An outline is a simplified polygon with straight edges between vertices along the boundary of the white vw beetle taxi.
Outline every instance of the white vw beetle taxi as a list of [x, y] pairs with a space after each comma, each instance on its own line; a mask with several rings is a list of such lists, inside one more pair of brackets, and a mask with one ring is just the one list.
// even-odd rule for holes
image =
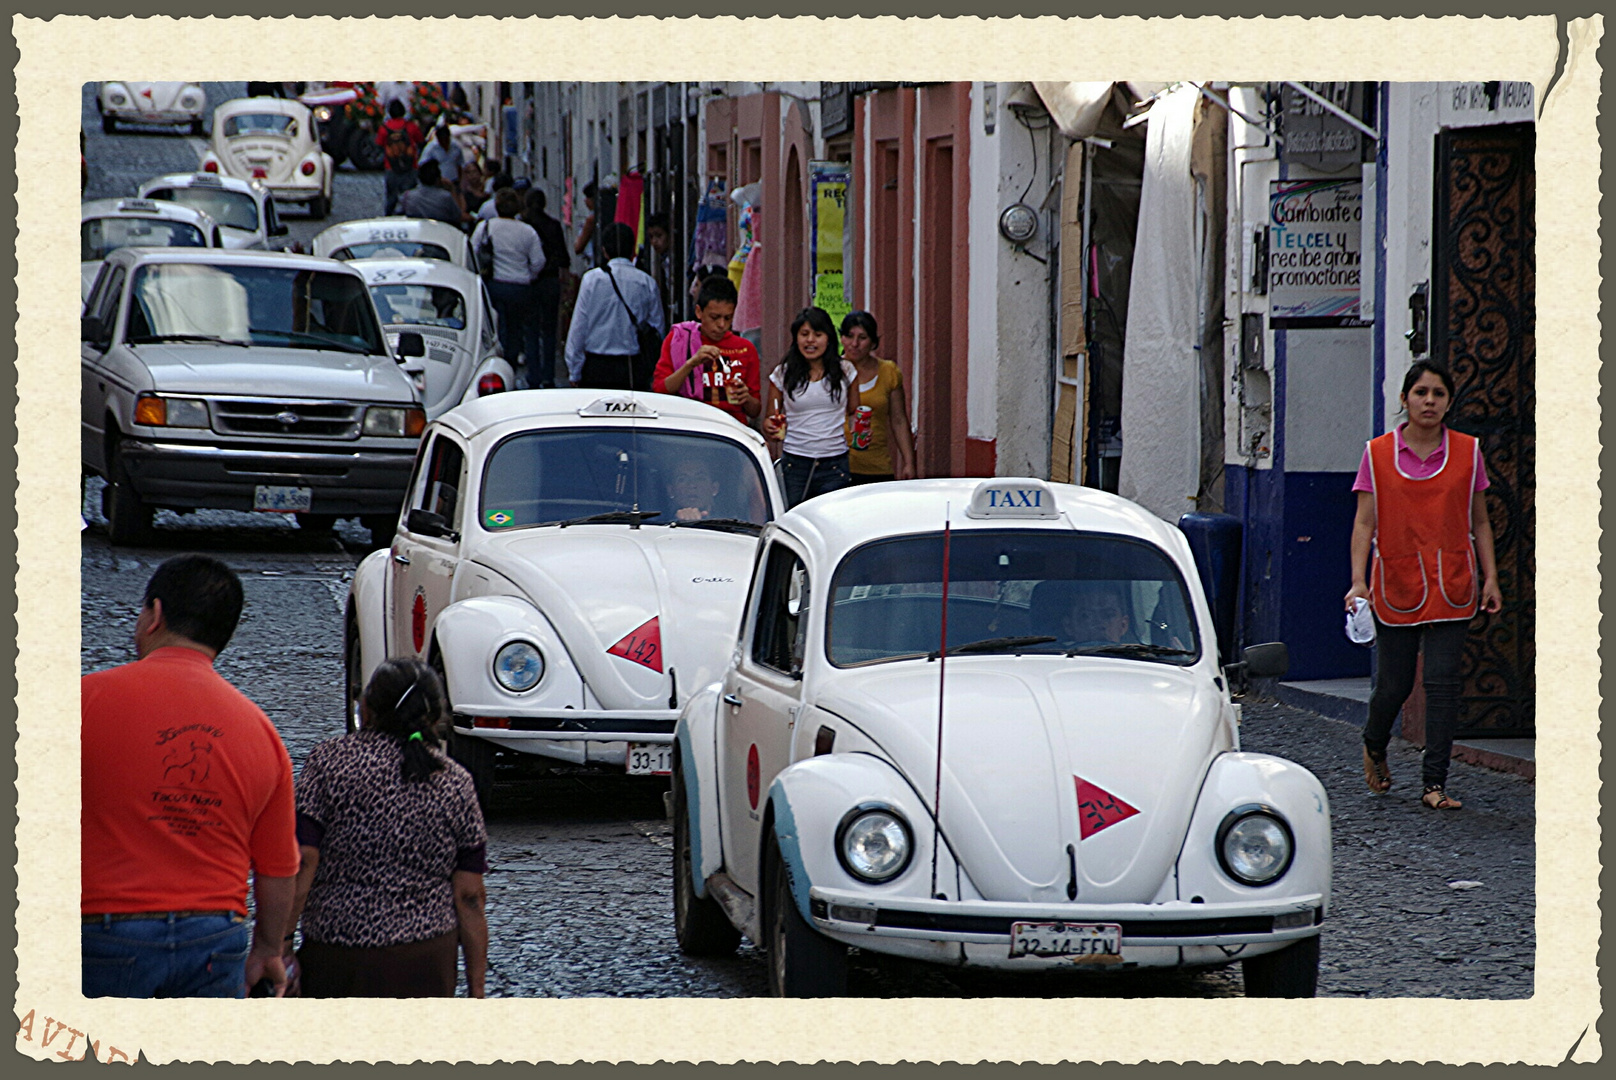
[[[1133, 503], [1092, 489], [1003, 478], [917, 481], [842, 490], [801, 504], [763, 531], [738, 645], [728, 670], [687, 699], [676, 731], [673, 784], [675, 925], [681, 950], [694, 955], [733, 951], [742, 932], [768, 953], [771, 989], [785, 997], [845, 994], [847, 946], [947, 965], [1106, 972], [1153, 967], [1214, 967], [1242, 961], [1248, 995], [1312, 997], [1331, 883], [1329, 806], [1319, 781], [1294, 762], [1239, 750], [1239, 708], [1231, 702], [1209, 611], [1184, 536]], [[1247, 649], [1250, 675], [1282, 673], [1283, 645]]]
[[214, 110], [210, 145], [201, 159], [202, 172], [217, 172], [243, 180], [260, 182], [278, 200], [304, 205], [315, 220], [325, 218], [331, 210], [333, 161], [322, 149], [311, 109], [298, 101], [279, 98], [246, 98], [225, 102]]
[[487, 799], [499, 751], [543, 756], [552, 763], [601, 764], [636, 774], [666, 774], [678, 710], [694, 690], [721, 677], [731, 653], [760, 530], [783, 503], [762, 437], [711, 406], [674, 396], [558, 389], [487, 396], [451, 410], [427, 428], [392, 548], [367, 556], [354, 573], [346, 610], [346, 689], [349, 730], [357, 726], [359, 694], [375, 667], [388, 657], [418, 657], [435, 666], [444, 677], [453, 714], [449, 748]]
[[442, 221], [396, 217], [386, 217], [343, 222], [325, 229], [314, 237], [311, 243], [312, 254], [346, 261], [373, 258], [408, 258], [441, 260], [474, 273], [477, 269], [466, 233]]
[[363, 258], [350, 262], [365, 278], [390, 341], [395, 346], [401, 332], [418, 332], [424, 340], [426, 355], [406, 361], [404, 369], [412, 378], [430, 420], [463, 401], [515, 389], [513, 367], [500, 356], [493, 311], [481, 277], [448, 263], [428, 258], [404, 259]]
[[273, 198], [262, 185], [208, 172], [190, 174], [170, 174], [152, 178], [138, 186], [138, 197], [161, 202], [171, 202], [206, 213], [220, 226], [222, 246], [231, 249], [269, 250], [284, 247], [289, 230], [277, 214]]
[[101, 264], [108, 254], [123, 247], [223, 247], [220, 229], [207, 214], [172, 202], [161, 202], [145, 199], [104, 199], [81, 203], [81, 301], [87, 298]]
[[185, 126], [192, 135], [202, 135], [204, 131], [203, 117], [206, 106], [206, 96], [201, 86], [190, 82], [150, 82], [106, 81], [100, 83], [97, 98], [103, 133], [115, 133], [117, 122]]

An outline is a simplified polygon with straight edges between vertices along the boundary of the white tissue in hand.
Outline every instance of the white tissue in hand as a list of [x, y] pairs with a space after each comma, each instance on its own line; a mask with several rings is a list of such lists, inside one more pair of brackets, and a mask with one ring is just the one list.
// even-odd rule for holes
[[1346, 615], [1345, 632], [1349, 640], [1356, 644], [1367, 645], [1375, 640], [1375, 627], [1371, 606], [1366, 599], [1360, 597], [1355, 599], [1355, 609]]

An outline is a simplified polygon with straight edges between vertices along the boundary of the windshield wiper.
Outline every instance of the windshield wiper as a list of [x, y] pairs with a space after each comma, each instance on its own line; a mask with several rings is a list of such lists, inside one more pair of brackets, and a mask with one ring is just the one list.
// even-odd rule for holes
[[590, 524], [626, 523], [638, 528], [641, 522], [653, 519], [661, 516], [662, 511], [611, 511], [563, 521], [558, 523], [561, 528], [577, 525]]
[[197, 342], [249, 347], [249, 342], [212, 335], [192, 333], [167, 333], [159, 334], [143, 335], [127, 339], [127, 343], [132, 345], [173, 342]]
[[694, 520], [676, 520], [668, 524], [670, 528], [688, 527], [707, 528], [746, 533], [755, 536], [760, 534], [762, 526], [747, 520], [731, 518], [711, 518]]
[[1182, 656], [1195, 656], [1194, 651], [1143, 643], [1107, 643], [1098, 645], [1076, 647], [1067, 651], [1065, 656], [1070, 657], [1082, 655], [1112, 655], [1145, 657], [1152, 658]]
[[318, 348], [328, 348], [340, 351], [364, 355], [375, 355], [369, 349], [356, 346], [317, 334], [281, 329], [269, 329], [251, 328], [249, 332], [257, 334], [272, 334], [286, 337], [297, 343], [307, 342]]
[[[947, 650], [949, 655], [998, 651], [1015, 649], [1030, 645], [1043, 644], [1057, 640], [1053, 635], [998, 637], [979, 640], [956, 646]], [[942, 650], [935, 650], [927, 654], [928, 660], [935, 660], [942, 654]]]

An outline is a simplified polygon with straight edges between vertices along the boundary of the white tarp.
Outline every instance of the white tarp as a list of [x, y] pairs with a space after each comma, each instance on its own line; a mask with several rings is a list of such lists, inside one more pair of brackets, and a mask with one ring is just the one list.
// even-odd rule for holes
[[1131, 274], [1124, 355], [1121, 413], [1122, 452], [1118, 492], [1170, 522], [1195, 509], [1200, 475], [1200, 372], [1196, 348], [1199, 308], [1196, 185], [1191, 170], [1192, 119], [1200, 91], [1187, 82], [1157, 99], [1150, 110], [1136, 242]]

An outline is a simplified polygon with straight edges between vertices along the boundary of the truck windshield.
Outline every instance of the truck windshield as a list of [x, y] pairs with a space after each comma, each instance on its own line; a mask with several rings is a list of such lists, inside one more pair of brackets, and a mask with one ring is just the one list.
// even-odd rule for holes
[[491, 530], [574, 522], [599, 515], [656, 514], [644, 524], [662, 526], [710, 524], [745, 531], [769, 521], [768, 496], [755, 455], [729, 439], [686, 432], [648, 430], [644, 423], [635, 432], [626, 423], [598, 429], [572, 428], [524, 433], [504, 440], [490, 455], [483, 484], [479, 521]]
[[276, 266], [176, 262], [147, 264], [135, 272], [125, 339], [133, 343], [190, 337], [211, 337], [250, 344], [386, 355], [387, 349], [363, 281], [350, 274]]
[[[1199, 657], [1199, 640], [1185, 583], [1169, 556], [1151, 544], [1121, 536], [1026, 528], [1010, 530], [959, 530], [951, 535], [949, 564], [948, 649], [975, 652], [1103, 655], [1177, 664], [1193, 664]], [[830, 660], [838, 667], [929, 655], [941, 648], [943, 540], [941, 532], [876, 541], [856, 549], [844, 558], [833, 577], [827, 639]]]
[[92, 218], [81, 223], [81, 262], [98, 261], [114, 250], [128, 246], [177, 247], [207, 247], [207, 242], [201, 231], [191, 223], [155, 218], [131, 217]]

